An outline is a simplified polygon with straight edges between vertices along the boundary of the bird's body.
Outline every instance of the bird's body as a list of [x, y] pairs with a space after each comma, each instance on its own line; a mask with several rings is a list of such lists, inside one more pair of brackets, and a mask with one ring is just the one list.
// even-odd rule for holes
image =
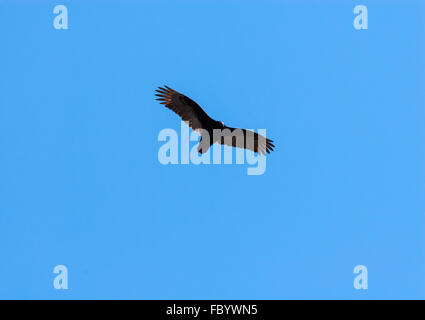
[[156, 94], [157, 98], [160, 102], [180, 116], [182, 120], [186, 122], [193, 130], [201, 135], [201, 139], [198, 146], [199, 153], [206, 153], [212, 144], [217, 143], [251, 150], [260, 154], [270, 153], [274, 148], [273, 141], [259, 134], [249, 130], [228, 127], [221, 121], [217, 121], [213, 119], [195, 102], [186, 96], [166, 86], [165, 88], [159, 87]]

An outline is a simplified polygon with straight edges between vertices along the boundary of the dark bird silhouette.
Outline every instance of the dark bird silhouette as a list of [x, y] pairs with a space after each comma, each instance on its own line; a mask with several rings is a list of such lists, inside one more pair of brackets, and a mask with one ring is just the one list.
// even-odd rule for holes
[[[273, 140], [268, 139], [261, 135], [250, 130], [228, 127], [221, 121], [216, 121], [208, 116], [208, 114], [195, 102], [186, 96], [164, 85], [165, 88], [159, 87], [156, 91], [157, 100], [173, 111], [195, 131], [201, 135], [201, 139], [198, 146], [198, 150], [201, 154], [207, 152], [211, 145], [216, 142], [225, 145], [247, 149], [251, 150], [259, 154], [269, 153], [274, 150]], [[216, 132], [222, 132], [218, 137]]]

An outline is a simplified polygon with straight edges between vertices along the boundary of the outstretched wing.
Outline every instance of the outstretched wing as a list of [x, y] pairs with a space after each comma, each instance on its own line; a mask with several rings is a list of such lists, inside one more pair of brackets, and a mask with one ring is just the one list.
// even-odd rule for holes
[[226, 127], [222, 131], [222, 135], [219, 141], [221, 144], [251, 150], [260, 154], [264, 154], [269, 153], [274, 150], [273, 140], [267, 138], [257, 133], [250, 130]]
[[186, 96], [172, 89], [167, 86], [164, 86], [165, 88], [160, 87], [156, 90], [157, 94], [154, 94], [159, 98], [155, 99], [161, 102], [160, 103], [165, 105], [165, 106], [173, 111], [194, 130], [203, 129], [210, 125], [213, 121], [204, 111], [198, 104]]

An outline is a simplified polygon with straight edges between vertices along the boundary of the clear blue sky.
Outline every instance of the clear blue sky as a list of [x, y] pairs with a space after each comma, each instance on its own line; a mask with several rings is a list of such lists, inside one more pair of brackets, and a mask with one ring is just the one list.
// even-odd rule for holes
[[[127, 1], [1, 1], [0, 16], [0, 298], [52, 299], [237, 299], [336, 298], [361, 299], [396, 298], [425, 298], [425, 3], [421, 1], [156, 1], [145, 2]], [[165, 84], [186, 94], [203, 106], [211, 116], [235, 127], [266, 128], [277, 149], [268, 157], [266, 174], [248, 177], [245, 165], [161, 165], [157, 158], [159, 146], [158, 135], [163, 128], [180, 129], [179, 118], [154, 100], [154, 87]], [[68, 5], [69, 30], [53, 29], [53, 7], [58, 4]], [[353, 29], [353, 7], [358, 4], [368, 5], [369, 30]], [[69, 268], [69, 290], [55, 290], [53, 267], [62, 264]], [[368, 267], [368, 290], [353, 289], [353, 267], [362, 264]]]

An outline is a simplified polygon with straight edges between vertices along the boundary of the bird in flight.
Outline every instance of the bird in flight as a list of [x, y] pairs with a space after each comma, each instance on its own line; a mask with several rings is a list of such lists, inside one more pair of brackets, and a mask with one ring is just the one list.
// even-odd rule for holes
[[[211, 145], [217, 142], [223, 145], [247, 149], [263, 155], [274, 150], [274, 146], [273, 141], [255, 132], [245, 129], [232, 128], [227, 126], [221, 121], [216, 121], [208, 116], [206, 112], [195, 102], [186, 96], [166, 86], [162, 87], [158, 87], [156, 96], [158, 101], [173, 111], [195, 131], [201, 134], [201, 139], [198, 146], [198, 152], [203, 153], [207, 152]], [[221, 136], [214, 135], [214, 130], [220, 130]]]

